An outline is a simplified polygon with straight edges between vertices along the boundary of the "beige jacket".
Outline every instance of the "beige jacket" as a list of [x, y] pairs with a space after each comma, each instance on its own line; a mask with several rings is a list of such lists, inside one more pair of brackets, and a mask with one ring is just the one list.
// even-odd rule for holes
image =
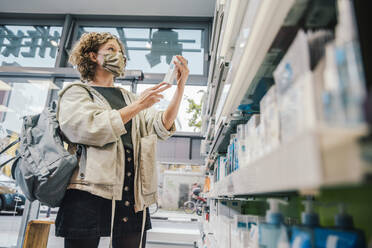
[[[141, 138], [148, 135], [156, 136], [164, 140], [171, 136], [175, 131], [174, 123], [170, 131], [165, 128], [162, 121], [162, 111], [157, 111], [152, 108], [147, 109], [140, 112], [132, 119], [132, 130], [126, 130], [118, 110], [113, 110], [104, 97], [98, 92], [87, 84], [79, 83], [75, 83], [68, 86], [59, 92], [59, 101], [57, 115], [61, 130], [66, 137], [73, 143], [77, 143], [86, 145], [86, 167], [84, 175], [80, 175], [79, 168], [76, 169], [67, 188], [83, 190], [107, 199], [121, 200], [124, 178], [125, 164], [124, 162], [126, 158], [122, 142], [120, 136], [128, 132], [132, 132], [132, 138], [134, 153], [135, 177], [134, 188], [135, 200], [135, 211], [138, 212], [157, 201], [157, 186], [155, 182], [156, 176], [145, 174], [156, 173], [155, 164], [151, 165], [154, 168], [141, 168], [141, 160], [146, 159], [146, 155], [140, 158]], [[135, 95], [121, 88], [127, 106], [137, 99]], [[151, 152], [147, 152], [150, 157], [155, 155], [155, 150], [150, 148]], [[89, 95], [90, 91], [94, 99]]]

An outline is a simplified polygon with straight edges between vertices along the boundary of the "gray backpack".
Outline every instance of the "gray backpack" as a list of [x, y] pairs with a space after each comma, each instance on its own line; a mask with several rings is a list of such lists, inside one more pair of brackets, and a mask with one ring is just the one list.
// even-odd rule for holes
[[38, 200], [42, 203], [51, 207], [55, 207], [59, 206], [65, 194], [66, 189], [73, 172], [78, 164], [78, 157], [85, 148], [79, 144], [76, 154], [70, 154], [64, 147], [63, 141], [65, 140], [60, 130], [56, 115], [57, 104], [54, 101], [51, 106], [44, 109], [42, 113], [36, 115], [26, 116], [23, 117], [23, 123], [20, 138], [20, 145], [17, 151], [17, 155], [12, 166], [12, 176], [20, 187], [27, 199], [31, 201]]

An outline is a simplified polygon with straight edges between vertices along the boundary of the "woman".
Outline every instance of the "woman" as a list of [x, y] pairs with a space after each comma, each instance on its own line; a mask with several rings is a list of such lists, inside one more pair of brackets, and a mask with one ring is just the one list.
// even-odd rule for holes
[[114, 79], [123, 74], [126, 63], [124, 47], [118, 38], [108, 33], [99, 33], [91, 32], [83, 35], [74, 47], [70, 56], [70, 63], [76, 66], [84, 83], [73, 84], [63, 89], [59, 94], [59, 108], [57, 115], [62, 132], [71, 143], [84, 144], [86, 148], [81, 154], [79, 168], [75, 170], [56, 218], [56, 236], [65, 237], [65, 248], [85, 248], [97, 247], [101, 236], [110, 236], [114, 248], [123, 247], [130, 248], [145, 247], [147, 230], [152, 229], [147, 206], [156, 202], [157, 198], [154, 174], [154, 163], [148, 163], [154, 156], [155, 151], [146, 137], [165, 139], [171, 136], [175, 130], [174, 122], [177, 116], [189, 72], [186, 60], [180, 56], [175, 64], [178, 71], [177, 82], [177, 89], [166, 111], [156, 111], [151, 107], [162, 98], [161, 92], [172, 86], [163, 82], [146, 90], [138, 97], [123, 89], [114, 86]]

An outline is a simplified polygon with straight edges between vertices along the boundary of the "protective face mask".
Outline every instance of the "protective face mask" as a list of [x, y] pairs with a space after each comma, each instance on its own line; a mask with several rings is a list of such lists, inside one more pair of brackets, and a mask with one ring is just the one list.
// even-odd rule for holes
[[118, 53], [113, 53], [103, 54], [104, 58], [104, 63], [103, 61], [102, 67], [106, 69], [106, 70], [110, 72], [116, 77], [123, 76], [124, 74], [124, 69], [126, 64], [125, 60], [123, 56], [120, 52], [116, 52]]

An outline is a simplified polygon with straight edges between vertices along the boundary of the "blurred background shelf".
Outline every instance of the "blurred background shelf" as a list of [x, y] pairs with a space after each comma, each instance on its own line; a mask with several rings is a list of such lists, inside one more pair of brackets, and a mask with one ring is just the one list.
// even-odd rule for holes
[[[336, 14], [333, 10], [336, 1], [328, 1], [324, 3], [320, 1], [298, 0], [287, 0], [282, 2], [250, 1], [247, 7], [247, 16], [250, 7], [257, 10], [252, 22], [242, 21], [241, 15], [237, 15], [234, 25], [241, 25], [241, 29], [249, 33], [243, 47], [239, 50], [232, 41], [238, 39], [236, 32], [235, 39], [230, 39], [230, 44], [223, 46], [242, 55], [236, 57], [218, 53], [221, 48], [221, 38], [224, 34], [222, 24], [226, 18], [223, 11], [230, 11], [217, 4], [215, 14], [217, 13], [214, 24], [214, 31], [211, 42], [211, 62], [209, 70], [208, 95], [205, 99], [205, 110], [202, 130], [208, 144], [206, 164], [209, 168], [217, 154], [225, 154], [229, 141], [230, 133], [235, 133], [237, 124], [247, 123], [252, 114], [260, 113], [259, 102], [274, 83], [272, 74], [294, 39], [299, 29], [323, 28], [335, 25], [336, 19]], [[327, 10], [326, 14], [320, 11], [319, 6]]]
[[361, 158], [361, 150], [357, 140], [366, 133], [366, 129], [362, 127], [355, 129], [332, 128], [326, 127], [321, 127], [306, 132], [296, 137], [288, 143], [279, 147], [255, 161], [248, 163], [243, 162], [238, 170], [223, 178], [219, 181], [215, 183], [211, 192], [207, 196], [213, 198], [227, 196], [252, 195], [279, 192], [299, 191], [316, 190], [322, 187], [340, 186], [344, 185], [361, 183], [371, 171], [370, 165]]

